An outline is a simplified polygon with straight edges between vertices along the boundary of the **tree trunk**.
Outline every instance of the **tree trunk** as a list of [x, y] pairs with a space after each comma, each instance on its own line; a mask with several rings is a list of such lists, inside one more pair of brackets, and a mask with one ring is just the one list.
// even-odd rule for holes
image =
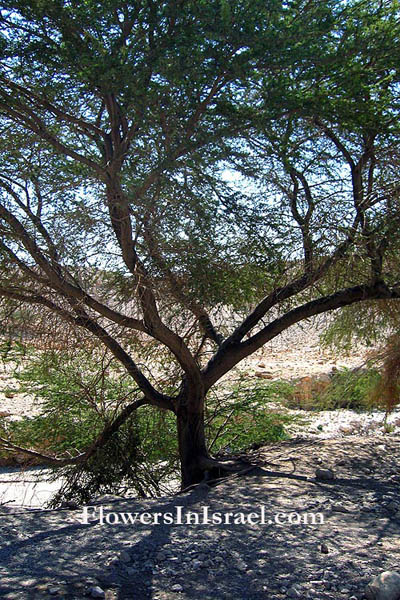
[[197, 398], [195, 402], [187, 402], [185, 398], [182, 398], [177, 414], [177, 423], [182, 481], [182, 488], [198, 483], [204, 479], [204, 468], [201, 464], [202, 459], [209, 457], [206, 445], [204, 425], [204, 398]]

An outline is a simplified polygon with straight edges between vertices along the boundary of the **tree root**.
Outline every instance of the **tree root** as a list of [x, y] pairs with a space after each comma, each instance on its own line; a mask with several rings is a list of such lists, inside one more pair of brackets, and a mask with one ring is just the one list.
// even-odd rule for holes
[[252, 465], [244, 469], [237, 471], [231, 471], [229, 475], [224, 476], [220, 476], [210, 479], [210, 471], [206, 471], [204, 479], [199, 483], [197, 483], [190, 485], [176, 493], [175, 495], [180, 495], [189, 491], [193, 489], [199, 488], [200, 489], [205, 487], [208, 488], [215, 484], [221, 483], [227, 480], [230, 480], [238, 478], [257, 468], [257, 465]]
[[219, 469], [222, 471], [231, 472], [235, 472], [242, 469], [243, 463], [247, 462], [249, 461], [241, 461], [242, 465], [241, 466], [237, 460], [224, 461], [220, 461], [216, 459], [209, 457], [201, 457], [199, 461], [199, 466], [206, 471], [210, 471], [215, 469]]
[[[201, 482], [192, 484], [179, 491], [176, 495], [184, 493], [199, 486], [209, 486], [215, 483], [231, 478], [240, 476], [250, 471], [256, 467], [247, 461], [239, 460], [222, 461], [209, 457], [204, 456], [199, 459], [199, 465], [204, 471], [204, 477]], [[243, 465], [249, 465], [244, 468]]]

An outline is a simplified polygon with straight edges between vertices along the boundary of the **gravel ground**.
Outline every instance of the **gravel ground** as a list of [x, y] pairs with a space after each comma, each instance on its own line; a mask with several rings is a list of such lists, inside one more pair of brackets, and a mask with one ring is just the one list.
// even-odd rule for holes
[[[0, 598], [19, 600], [54, 597], [72, 600], [103, 592], [106, 599], [171, 600], [197, 599], [280, 600], [286, 598], [325, 600], [361, 599], [366, 585], [371, 578], [384, 570], [396, 569], [400, 563], [400, 437], [391, 435], [321, 440], [292, 440], [254, 451], [248, 458], [257, 466], [244, 475], [226, 480], [213, 487], [202, 485], [175, 497], [144, 501], [105, 498], [100, 501], [105, 513], [172, 512], [179, 506], [201, 515], [206, 506], [210, 514], [231, 512], [247, 514], [265, 507], [268, 518], [277, 513], [298, 513], [303, 519], [306, 513], [323, 513], [325, 524], [267, 524], [185, 525], [102, 524], [89, 517], [87, 525], [82, 523], [83, 510], [39, 511], [1, 507]], [[314, 478], [317, 467], [331, 468], [336, 477], [324, 482]]]

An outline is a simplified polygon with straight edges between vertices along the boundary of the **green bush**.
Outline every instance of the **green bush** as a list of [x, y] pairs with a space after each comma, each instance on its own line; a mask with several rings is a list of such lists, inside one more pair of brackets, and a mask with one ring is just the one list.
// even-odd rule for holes
[[381, 377], [377, 369], [370, 368], [356, 370], [344, 369], [336, 372], [332, 377], [332, 381], [325, 391], [315, 398], [315, 407], [320, 410], [333, 410], [342, 408], [356, 410], [369, 410], [374, 407], [370, 397]]
[[[120, 373], [108, 357], [99, 357], [95, 351], [77, 350], [73, 355], [55, 351], [41, 352], [27, 358], [22, 366], [14, 374], [19, 384], [18, 392], [33, 394], [39, 412], [32, 417], [10, 422], [4, 419], [0, 427], [2, 436], [7, 437], [19, 446], [33, 449], [51, 456], [75, 456], [86, 449], [125, 404], [135, 399], [139, 394], [129, 378]], [[87, 502], [95, 496], [102, 493], [125, 494], [132, 492], [141, 496], [156, 496], [171, 490], [171, 482], [179, 479], [176, 421], [174, 414], [149, 406], [144, 406], [137, 410], [113, 436], [108, 443], [83, 464], [68, 466], [54, 471], [54, 478], [62, 477], [65, 482], [51, 504], [56, 505], [64, 501]], [[206, 411], [207, 422], [206, 431], [212, 453], [241, 451], [253, 446], [288, 438], [286, 426], [295, 420], [290, 416], [281, 414], [269, 405], [292, 394], [292, 386], [285, 382], [257, 382], [241, 381], [227, 389], [223, 388], [209, 396]]]
[[270, 404], [279, 402], [294, 393], [292, 385], [283, 381], [265, 383], [260, 382], [241, 381], [233, 387], [229, 393], [225, 393], [221, 399], [217, 393], [210, 400], [208, 404], [208, 437], [213, 452], [228, 451], [233, 452], [242, 451], [255, 446], [259, 446], [265, 443], [287, 439], [289, 436], [286, 430], [286, 426], [294, 422], [296, 417], [278, 412], [275, 407], [271, 408]]
[[26, 356], [28, 350], [25, 344], [17, 340], [12, 340], [9, 338], [0, 341], [0, 359], [3, 364], [6, 364], [12, 362], [20, 362], [21, 358]]

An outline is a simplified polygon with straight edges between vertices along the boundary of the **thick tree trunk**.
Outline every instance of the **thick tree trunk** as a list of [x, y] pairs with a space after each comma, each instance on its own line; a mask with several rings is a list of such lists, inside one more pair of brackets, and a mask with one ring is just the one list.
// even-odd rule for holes
[[209, 457], [206, 445], [204, 425], [204, 398], [198, 398], [194, 401], [188, 402], [186, 398], [183, 398], [177, 412], [177, 422], [182, 482], [182, 488], [200, 482], [204, 477], [204, 464], [202, 465], [202, 459]]

